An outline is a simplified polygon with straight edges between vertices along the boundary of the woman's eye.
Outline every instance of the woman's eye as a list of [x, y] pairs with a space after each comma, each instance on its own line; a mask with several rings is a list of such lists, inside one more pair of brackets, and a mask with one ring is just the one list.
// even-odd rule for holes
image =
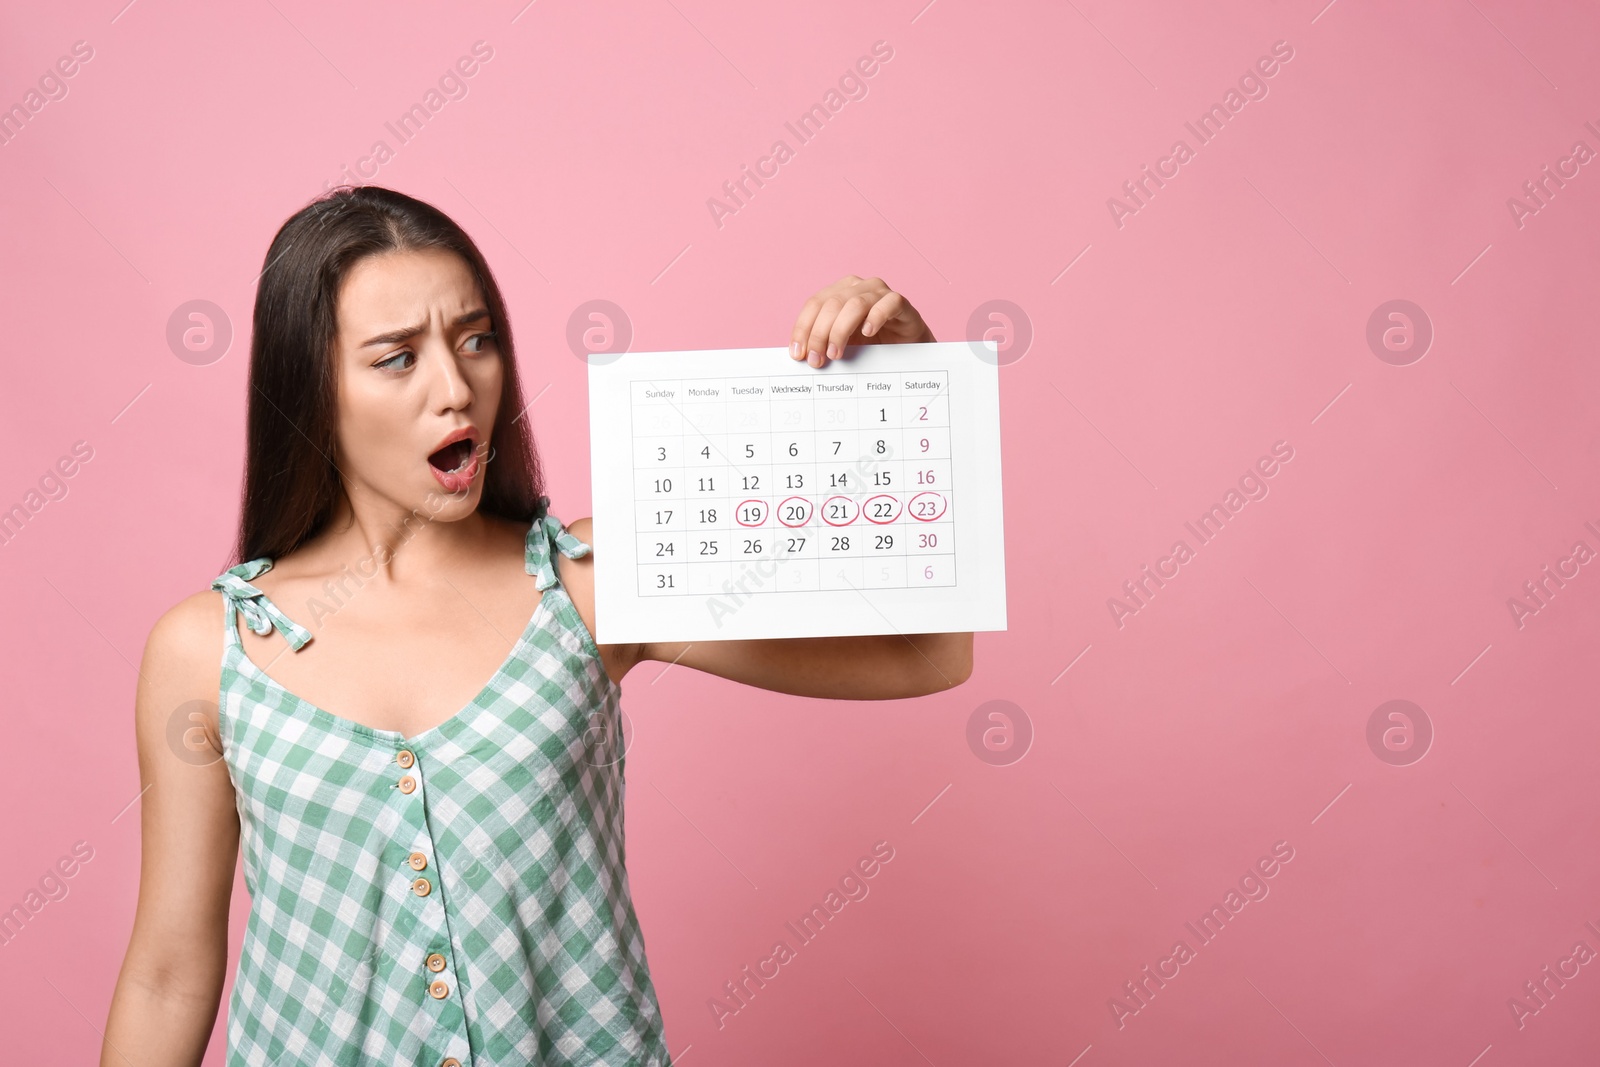
[[414, 354], [408, 351], [402, 351], [373, 365], [380, 369], [406, 369], [394, 366], [396, 361], [407, 358], [414, 360], [415, 358]]
[[469, 351], [475, 354], [484, 352], [495, 341], [495, 335], [492, 331], [477, 334], [468, 339]]

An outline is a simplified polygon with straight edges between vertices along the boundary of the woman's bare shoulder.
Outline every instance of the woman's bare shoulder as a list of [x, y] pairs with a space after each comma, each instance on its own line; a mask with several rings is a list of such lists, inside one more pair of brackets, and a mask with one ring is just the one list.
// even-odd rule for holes
[[189, 595], [172, 606], [156, 620], [146, 641], [141, 668], [140, 690], [157, 705], [172, 706], [193, 699], [215, 700], [220, 686], [222, 657], [225, 641], [223, 595], [215, 590], [207, 589]]
[[[593, 633], [594, 628], [593, 608], [594, 598], [594, 585], [593, 578], [594, 556], [593, 551], [575, 559], [560, 553], [553, 553], [558, 577], [579, 609], [580, 616]], [[566, 529], [573, 537], [592, 546], [592, 521], [590, 517], [584, 517], [565, 524]]]
[[224, 598], [221, 592], [209, 588], [190, 595], [179, 601], [162, 614], [153, 625], [146, 647], [148, 651], [153, 645], [164, 654], [181, 655], [199, 645], [206, 645], [206, 652], [216, 651], [220, 657], [224, 636]]
[[[594, 582], [595, 553], [591, 552], [575, 559], [557, 552], [555, 562], [558, 577], [591, 635], [596, 633]], [[608, 673], [617, 683], [638, 663], [642, 646], [638, 644], [617, 645], [604, 644], [599, 646]], [[593, 545], [592, 521], [590, 517], [583, 517], [566, 524], [567, 532], [586, 544]]]
[[[592, 517], [581, 517], [566, 525], [567, 530], [581, 541], [592, 546]], [[581, 558], [586, 561], [592, 560], [592, 555], [587, 555]]]

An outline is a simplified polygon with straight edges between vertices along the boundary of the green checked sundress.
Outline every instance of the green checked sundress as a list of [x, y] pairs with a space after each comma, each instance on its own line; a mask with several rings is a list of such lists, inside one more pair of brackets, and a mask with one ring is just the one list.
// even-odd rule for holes
[[225, 599], [226, 636], [220, 688], [220, 734], [239, 810], [245, 879], [252, 903], [229, 1009], [226, 1062], [231, 1067], [397, 1067], [527, 1067], [531, 1065], [670, 1065], [624, 863], [620, 689], [606, 674], [597, 646], [557, 578], [551, 547], [574, 559], [591, 551], [550, 514], [542, 497], [525, 543], [525, 568], [544, 594], [507, 660], [474, 700], [445, 723], [411, 737], [362, 725], [312, 705], [280, 686], [246, 656], [237, 628], [240, 612], [257, 634], [277, 629], [296, 651], [312, 638], [249, 582], [274, 564], [267, 556], [231, 567], [211, 584]]

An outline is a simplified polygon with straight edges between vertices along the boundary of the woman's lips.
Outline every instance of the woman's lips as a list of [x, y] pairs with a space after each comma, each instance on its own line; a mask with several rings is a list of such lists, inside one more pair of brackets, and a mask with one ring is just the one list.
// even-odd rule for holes
[[477, 449], [469, 449], [467, 461], [456, 470], [446, 471], [440, 469], [429, 461], [428, 466], [433, 475], [449, 493], [458, 494], [467, 492], [471, 487], [481, 465]]

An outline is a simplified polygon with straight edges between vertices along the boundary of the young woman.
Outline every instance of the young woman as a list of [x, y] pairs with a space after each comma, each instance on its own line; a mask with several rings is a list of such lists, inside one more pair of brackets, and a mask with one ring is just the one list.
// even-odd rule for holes
[[[663, 660], [778, 692], [851, 700], [909, 697], [957, 685], [971, 673], [972, 634], [595, 645], [590, 520], [565, 525], [548, 510], [501, 293], [479, 250], [457, 225], [433, 207], [387, 189], [339, 189], [288, 219], [269, 248], [254, 307], [244, 492], [235, 566], [159, 618], [147, 642], [135, 708], [142, 795], [142, 875], [134, 928], [109, 1013], [102, 1065], [200, 1064], [224, 988], [229, 900], [240, 843], [252, 903], [227, 1020], [228, 1065], [461, 1066], [670, 1063], [624, 863], [619, 684], [639, 661]], [[791, 356], [820, 368], [852, 344], [933, 341], [918, 311], [879, 279], [848, 276], [807, 299], [791, 332]]]

